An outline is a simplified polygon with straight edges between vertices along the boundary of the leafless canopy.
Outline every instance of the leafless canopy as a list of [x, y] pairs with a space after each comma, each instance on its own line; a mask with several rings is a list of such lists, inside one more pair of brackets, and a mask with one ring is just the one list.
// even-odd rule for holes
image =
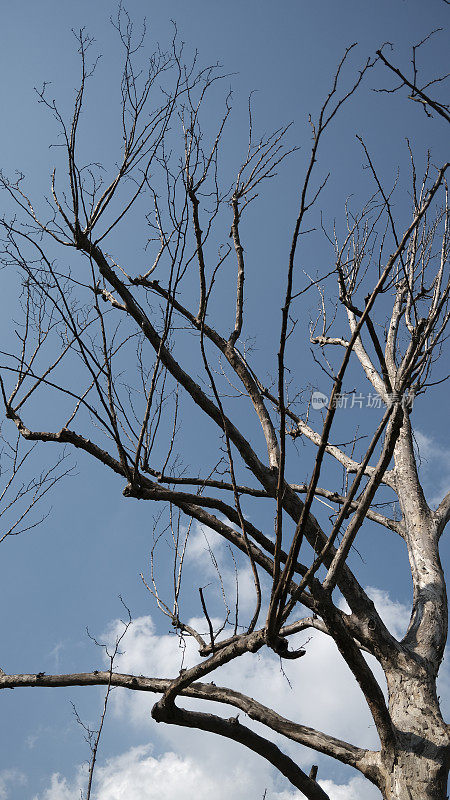
[[[237, 718], [183, 709], [183, 696], [230, 705], [279, 734], [358, 769], [389, 798], [444, 798], [449, 740], [436, 697], [435, 682], [446, 641], [446, 596], [437, 543], [450, 517], [450, 494], [435, 511], [428, 506], [418, 479], [410, 421], [413, 402], [433, 382], [432, 369], [442, 350], [449, 313], [447, 163], [437, 168], [429, 161], [419, 179], [411, 150], [411, 203], [408, 216], [396, 220], [391, 190], [384, 189], [371, 154], [361, 141], [363, 156], [373, 176], [374, 194], [358, 213], [347, 207], [333, 230], [323, 223], [335, 261], [315, 280], [298, 268], [298, 251], [326, 182], [315, 176], [319, 146], [339, 111], [378, 62], [388, 63], [383, 50], [364, 64], [349, 86], [344, 75], [352, 46], [343, 56], [317, 118], [310, 120], [312, 142], [284, 273], [284, 296], [273, 383], [255, 373], [246, 344], [246, 254], [245, 213], [293, 149], [286, 145], [286, 126], [257, 139], [250, 104], [248, 146], [231, 188], [225, 184], [218, 159], [232, 105], [225, 91], [223, 116], [213, 134], [205, 125], [205, 104], [213, 88], [227, 87], [217, 66], [200, 70], [195, 56], [187, 66], [176, 34], [169, 51], [156, 50], [145, 73], [136, 67], [145, 40], [135, 37], [129, 17], [120, 9], [116, 24], [124, 55], [121, 98], [122, 153], [114, 176], [89, 159], [79, 141], [86, 90], [93, 71], [86, 32], [79, 33], [81, 79], [72, 117], [68, 123], [44, 87], [38, 94], [58, 123], [67, 159], [66, 173], [52, 172], [51, 195], [41, 212], [28, 195], [22, 174], [14, 180], [2, 175], [2, 187], [17, 207], [13, 218], [3, 218], [2, 262], [23, 272], [23, 318], [19, 352], [3, 353], [1, 387], [6, 415], [24, 440], [80, 449], [123, 478], [125, 497], [162, 502], [169, 513], [167, 528], [173, 539], [173, 598], [164, 596], [157, 579], [158, 529], [155, 534], [149, 573], [142, 578], [174, 629], [199, 643], [199, 662], [174, 677], [130, 676], [110, 670], [68, 675], [2, 675], [1, 686], [117, 685], [161, 695], [151, 711], [155, 721], [201, 729], [236, 740], [265, 758], [310, 800], [327, 800], [313, 769], [309, 776], [274, 743]], [[380, 738], [380, 751], [371, 751], [292, 721], [235, 690], [204, 682], [213, 671], [244, 654], [268, 647], [283, 659], [300, 659], [307, 650], [290, 646], [291, 636], [313, 628], [332, 638], [361, 689]], [[193, 519], [229, 542], [233, 558], [248, 561], [254, 581], [254, 609], [247, 620], [239, 612], [239, 601], [225, 597], [224, 622], [217, 628], [204, 588], [195, 587], [205, 620], [205, 631], [195, 630], [183, 619], [180, 598], [184, 560]], [[404, 540], [410, 559], [414, 590], [410, 627], [403, 641], [396, 641], [346, 562], [357, 535], [368, 519]], [[289, 342], [295, 327], [296, 303], [307, 289], [319, 297], [319, 312], [310, 329], [310, 341], [332, 384], [319, 429], [295, 398], [303, 387]], [[350, 362], [359, 363], [380, 406], [377, 425], [368, 438], [336, 445], [334, 422], [345, 397], [344, 382]], [[189, 467], [180, 457], [177, 443], [182, 409], [212, 439], [217, 434], [217, 458], [208, 466]], [[114, 234], [146, 205], [149, 265], [134, 271], [135, 251], [123, 257]], [[235, 277], [233, 309], [218, 307], [213, 291], [224, 269]], [[315, 452], [308, 475], [297, 475], [298, 463], [290, 453], [301, 440]], [[447, 107], [430, 99], [416, 81], [400, 77], [413, 93], [448, 121]], [[266, 505], [266, 519], [275, 518], [275, 529], [262, 531], [250, 520], [255, 501]], [[341, 467], [345, 478], [331, 489], [320, 484], [325, 462]], [[379, 661], [388, 680], [388, 700], [365, 659], [368, 652]], [[319, 524], [311, 508], [320, 499], [333, 509], [328, 524]], [[385, 498], [398, 501], [398, 514], [386, 517]], [[344, 613], [335, 597], [344, 597], [351, 611]], [[417, 713], [405, 711], [414, 693]], [[52, 398], [52, 414], [45, 413], [45, 399]], [[40, 411], [43, 427], [30, 427]], [[252, 414], [258, 426], [240, 422]]]

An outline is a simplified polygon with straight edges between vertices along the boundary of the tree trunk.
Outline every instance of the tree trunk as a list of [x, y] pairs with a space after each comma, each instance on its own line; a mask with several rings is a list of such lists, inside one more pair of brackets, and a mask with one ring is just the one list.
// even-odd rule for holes
[[418, 663], [417, 659], [413, 657], [388, 674], [389, 707], [395, 731], [396, 746], [394, 756], [385, 759], [382, 770], [384, 774], [385, 785], [380, 787], [384, 800], [446, 800], [450, 751], [447, 727], [442, 718], [436, 693], [434, 677], [429, 675], [426, 668]]
[[383, 664], [388, 686], [389, 710], [394, 730], [395, 745], [393, 754], [382, 756], [384, 783], [380, 788], [385, 800], [446, 800], [450, 750], [448, 729], [442, 718], [436, 691], [436, 680], [447, 638], [447, 597], [443, 572], [439, 556], [437, 519], [427, 504], [418, 477], [410, 421], [407, 415], [395, 449], [394, 458], [395, 484], [403, 516], [403, 535], [408, 552], [413, 584], [413, 605], [409, 627], [398, 654], [387, 654]]

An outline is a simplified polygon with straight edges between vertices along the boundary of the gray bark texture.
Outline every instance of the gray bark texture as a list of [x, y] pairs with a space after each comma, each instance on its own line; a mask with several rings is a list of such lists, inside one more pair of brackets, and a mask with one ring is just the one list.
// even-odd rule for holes
[[439, 531], [439, 514], [433, 513], [427, 506], [417, 474], [410, 422], [406, 418], [396, 445], [394, 460], [394, 479], [403, 514], [402, 531], [407, 547], [413, 582], [413, 604], [410, 623], [400, 652], [393, 657], [390, 653], [383, 664], [388, 685], [389, 707], [395, 742], [392, 761], [388, 758], [383, 764], [384, 785], [380, 785], [384, 798], [395, 800], [406, 798], [437, 800], [446, 797], [449, 762], [449, 730], [442, 717], [436, 692], [436, 679], [447, 639], [447, 622], [448, 616], [446, 588], [438, 551]]

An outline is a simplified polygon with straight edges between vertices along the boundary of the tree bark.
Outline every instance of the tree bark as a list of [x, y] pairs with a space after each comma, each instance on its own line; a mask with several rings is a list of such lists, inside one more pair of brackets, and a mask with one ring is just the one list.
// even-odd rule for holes
[[427, 505], [418, 476], [410, 422], [407, 416], [394, 452], [395, 466], [395, 484], [403, 516], [403, 535], [407, 547], [413, 585], [413, 603], [410, 623], [404, 642], [409, 648], [428, 662], [436, 677], [442, 659], [447, 638], [448, 618], [447, 598], [445, 581], [439, 555], [439, 526], [435, 515]]
[[384, 779], [384, 787], [380, 786], [384, 800], [446, 800], [450, 752], [448, 731], [440, 712], [435, 686], [435, 679], [416, 659], [402, 658], [398, 668], [388, 673], [389, 708], [395, 732], [396, 745], [394, 758], [383, 758], [381, 771]]
[[450, 750], [448, 728], [442, 717], [436, 690], [436, 680], [447, 638], [447, 595], [438, 546], [439, 534], [436, 516], [427, 505], [418, 476], [410, 421], [407, 414], [395, 449], [394, 460], [395, 487], [399, 498], [403, 518], [402, 533], [407, 548], [413, 583], [413, 602], [410, 622], [400, 650], [395, 656], [389, 655], [384, 666], [388, 687], [389, 711], [394, 730], [395, 744], [394, 756], [381, 757], [384, 787], [379, 786], [386, 800], [446, 800]]

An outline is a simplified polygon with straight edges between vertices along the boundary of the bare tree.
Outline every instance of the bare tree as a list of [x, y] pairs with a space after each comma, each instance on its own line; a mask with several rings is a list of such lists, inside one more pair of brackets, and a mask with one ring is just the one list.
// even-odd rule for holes
[[62, 468], [66, 459], [64, 451], [55, 464], [42, 469], [31, 478], [25, 476], [26, 469], [33, 456], [37, 445], [26, 448], [19, 433], [13, 442], [1, 435], [0, 439], [2, 446], [0, 452], [0, 475], [2, 482], [0, 493], [0, 518], [2, 522], [2, 529], [0, 535], [0, 543], [9, 537], [17, 536], [31, 531], [44, 522], [48, 515], [48, 511], [36, 514], [42, 500], [53, 487], [64, 477], [71, 474], [73, 467]]
[[[92, 69], [88, 61], [89, 37], [80, 31], [81, 80], [72, 118], [68, 124], [44, 88], [39, 95], [59, 124], [67, 159], [67, 186], [54, 170], [47, 214], [39, 212], [25, 190], [23, 176], [1, 182], [18, 208], [14, 219], [3, 218], [3, 263], [24, 273], [25, 315], [20, 352], [3, 356], [1, 388], [6, 415], [24, 440], [79, 448], [124, 479], [124, 496], [163, 504], [169, 514], [168, 528], [173, 538], [173, 598], [163, 597], [153, 568], [157, 550], [156, 534], [150, 578], [142, 578], [174, 629], [199, 642], [199, 662], [170, 678], [121, 674], [112, 669], [61, 675], [1, 674], [0, 687], [41, 686], [119, 686], [160, 695], [151, 712], [155, 721], [203, 730], [234, 740], [264, 757], [310, 800], [327, 800], [313, 765], [309, 776], [273, 742], [234, 715], [229, 718], [203, 710], [208, 701], [229, 705], [278, 734], [353, 767], [379, 788], [385, 800], [444, 800], [446, 793], [450, 739], [436, 692], [436, 680], [447, 637], [447, 598], [438, 545], [450, 515], [450, 494], [434, 510], [429, 507], [419, 480], [410, 418], [414, 401], [431, 383], [433, 365], [441, 354], [449, 315], [447, 163], [436, 169], [430, 160], [419, 180], [411, 149], [412, 200], [408, 222], [395, 219], [391, 190], [385, 190], [364, 142], [362, 151], [374, 178], [374, 194], [358, 213], [346, 207], [343, 224], [324, 230], [334, 252], [334, 264], [313, 280], [298, 268], [298, 248], [326, 183], [314, 177], [320, 144], [336, 116], [383, 54], [366, 62], [346, 89], [343, 73], [352, 47], [345, 52], [316, 120], [311, 119], [312, 147], [304, 178], [283, 281], [285, 285], [273, 386], [255, 373], [244, 341], [245, 211], [292, 150], [285, 143], [286, 127], [256, 139], [251, 110], [247, 151], [230, 190], [223, 182], [218, 156], [231, 106], [226, 96], [223, 116], [212, 136], [202, 125], [206, 98], [223, 77], [218, 68], [198, 69], [196, 56], [186, 67], [176, 34], [169, 51], [156, 50], [145, 73], [134, 66], [144, 40], [135, 40], [130, 19], [121, 9], [115, 22], [125, 54], [121, 89], [123, 150], [116, 175], [106, 180], [99, 166], [84, 160], [78, 149], [80, 118]], [[304, 657], [308, 648], [290, 647], [291, 636], [313, 628], [332, 638], [358, 684], [376, 726], [381, 748], [372, 751], [290, 720], [240, 692], [204, 680], [228, 662], [267, 647], [284, 660]], [[234, 558], [249, 562], [254, 582], [254, 612], [245, 621], [230, 601], [218, 630], [202, 587], [199, 592], [207, 633], [195, 630], [181, 618], [180, 591], [191, 519], [215, 531], [230, 544]], [[402, 539], [408, 554], [414, 591], [409, 628], [401, 642], [394, 637], [346, 562], [359, 532], [368, 519]], [[330, 384], [318, 430], [298, 400], [303, 378], [295, 373], [291, 342], [297, 334], [295, 305], [307, 290], [318, 293], [320, 311], [308, 334]], [[346, 392], [344, 382], [350, 361], [358, 362], [380, 409], [378, 424], [366, 438], [354, 436], [348, 445], [335, 444], [335, 425], [341, 406], [358, 399]], [[140, 273], [114, 256], [114, 230], [146, 203], [152, 266]], [[177, 451], [179, 397], [192, 400], [188, 413], [208, 438], [217, 435], [217, 459], [209, 466], [183, 467]], [[214, 306], [214, 289], [221, 271], [232, 262], [236, 281], [234, 320], [226, 327]], [[60, 396], [58, 425], [48, 431], [30, 427], [31, 410], [36, 419], [37, 399], [50, 393]], [[308, 479], [290, 453], [300, 438], [314, 453]], [[250, 521], [254, 502], [263, 503], [268, 520], [275, 515], [275, 529], [265, 533]], [[331, 489], [319, 485], [325, 462], [336, 463], [345, 475]], [[314, 499], [324, 499], [334, 510], [326, 525], [311, 513]], [[387, 680], [387, 698], [365, 656], [377, 659]], [[259, 433], [241, 422], [244, 404], [255, 416]], [[196, 711], [182, 707], [185, 696], [203, 701]], [[400, 511], [391, 518], [385, 514], [395, 500]], [[72, 253], [77, 270], [64, 266]], [[182, 343], [189, 336], [189, 355]]]
[[409, 77], [400, 69], [389, 61], [384, 52], [388, 46], [392, 49], [392, 45], [388, 42], [376, 53], [383, 63], [401, 82], [389, 89], [383, 88], [376, 91], [394, 94], [405, 89], [409, 91], [408, 99], [421, 104], [427, 117], [432, 118], [435, 114], [450, 123], [449, 105], [429, 94], [440, 88], [450, 78], [450, 73], [438, 76], [434, 76], [428, 80], [419, 78], [420, 73], [418, 62], [419, 50], [428, 44], [436, 34], [442, 33], [443, 28], [437, 28], [429, 33], [419, 42], [412, 47], [411, 68], [411, 73]]

